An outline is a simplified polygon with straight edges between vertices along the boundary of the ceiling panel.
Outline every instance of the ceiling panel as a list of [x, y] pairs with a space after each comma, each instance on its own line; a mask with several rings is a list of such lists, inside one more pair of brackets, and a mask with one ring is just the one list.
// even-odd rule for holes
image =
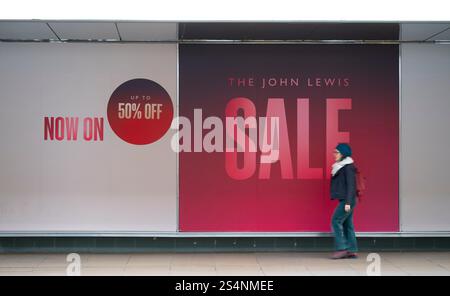
[[95, 40], [106, 39], [119, 40], [119, 35], [115, 26], [114, 22], [50, 22], [49, 24], [59, 37], [63, 40], [87, 40], [91, 39]]
[[448, 29], [441, 33], [437, 35], [432, 38], [428, 39], [431, 40], [435, 40], [450, 41], [450, 26]]
[[406, 41], [423, 41], [437, 33], [441, 32], [450, 26], [450, 23], [428, 23], [430, 24], [424, 23], [418, 23], [410, 24], [406, 23], [401, 25], [401, 40]]
[[[53, 21], [48, 23], [40, 20], [33, 21], [0, 21], [0, 40], [58, 40], [57, 34], [62, 40], [112, 40], [135, 41], [173, 41], [179, 39], [202, 39], [287, 40], [303, 39], [308, 40], [350, 40], [354, 39], [375, 40], [398, 40], [398, 23], [350, 23], [340, 22], [320, 23], [316, 22], [282, 23], [254, 23], [248, 22], [244, 23], [222, 22], [188, 22], [179, 24], [172, 22], [138, 22], [124, 21], [120, 22], [68, 21]], [[401, 24], [401, 41], [417, 41], [450, 40], [450, 22], [428, 23], [407, 22]]]
[[23, 21], [24, 22], [10, 21], [0, 21], [0, 39], [28, 40], [37, 39], [44, 40], [53, 39], [57, 39], [57, 38], [50, 29], [45, 22]]
[[117, 24], [120, 34], [123, 41], [159, 41], [163, 40], [172, 41], [177, 40], [177, 23], [160, 23], [152, 22], [118, 22]]

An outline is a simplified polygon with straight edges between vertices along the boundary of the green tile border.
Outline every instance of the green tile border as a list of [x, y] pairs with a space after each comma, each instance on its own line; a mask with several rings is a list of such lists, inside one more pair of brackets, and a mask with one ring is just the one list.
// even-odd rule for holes
[[[333, 251], [333, 237], [328, 237], [0, 237], [0, 253], [67, 253], [71, 252], [90, 253], [115, 253], [180, 252], [295, 252], [321, 251], [328, 252]], [[450, 251], [450, 237], [362, 237], [357, 239], [360, 251]]]

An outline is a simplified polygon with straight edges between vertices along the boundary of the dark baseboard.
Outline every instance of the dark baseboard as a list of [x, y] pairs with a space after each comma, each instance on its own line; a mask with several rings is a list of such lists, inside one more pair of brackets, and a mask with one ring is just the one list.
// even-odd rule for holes
[[[172, 237], [0, 237], [0, 253], [69, 253], [73, 252], [88, 253], [136, 253], [159, 252], [290, 252], [329, 252], [333, 250], [333, 237], [182, 237], [178, 238]], [[450, 237], [360, 237], [358, 241], [360, 252], [381, 251], [450, 251]]]

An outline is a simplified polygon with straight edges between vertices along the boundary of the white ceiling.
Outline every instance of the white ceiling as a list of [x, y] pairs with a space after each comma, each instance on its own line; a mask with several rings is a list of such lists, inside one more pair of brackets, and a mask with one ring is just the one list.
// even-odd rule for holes
[[119, 40], [119, 35], [114, 23], [98, 22], [49, 22], [48, 24], [53, 30], [58, 37], [62, 40], [96, 40], [100, 39]]
[[45, 40], [104, 40], [127, 41], [166, 41], [177, 40], [177, 23], [170, 22], [88, 22], [84, 21], [68, 22], [18, 21], [0, 21], [0, 39], [7, 40], [32, 40], [36, 39]]
[[57, 39], [55, 35], [51, 30], [46, 23], [40, 22], [13, 22], [5, 21], [0, 23], [0, 39], [23, 39], [27, 40], [36, 39]]
[[[53, 21], [49, 22], [41, 21], [0, 21], [0, 39], [5, 40], [100, 40], [127, 41], [170, 41], [177, 40], [177, 23], [173, 22], [112, 22], [100, 21], [96, 22], [88, 21]], [[450, 41], [450, 22], [445, 23], [401, 23], [401, 41], [430, 41], [437, 40]]]
[[450, 27], [448, 28], [443, 32], [429, 39], [432, 40], [450, 40]]
[[123, 41], [135, 41], [158, 40], [178, 40], [177, 23], [150, 23], [118, 22], [117, 25]]
[[449, 31], [450, 27], [450, 23], [439, 23], [421, 24], [414, 23], [410, 24], [401, 24], [401, 40], [406, 41], [421, 41], [430, 40], [428, 41], [435, 40], [450, 40], [450, 36]]

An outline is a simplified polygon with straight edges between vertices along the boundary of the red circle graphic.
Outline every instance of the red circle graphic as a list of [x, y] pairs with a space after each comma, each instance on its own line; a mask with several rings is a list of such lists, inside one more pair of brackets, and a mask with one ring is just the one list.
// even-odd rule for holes
[[159, 140], [167, 131], [170, 127], [173, 117], [173, 103], [167, 91], [160, 85], [152, 80], [144, 79], [132, 79], [120, 85], [112, 94], [108, 103], [107, 112], [109, 124], [116, 135], [126, 142], [137, 145], [143, 145], [150, 144]]

